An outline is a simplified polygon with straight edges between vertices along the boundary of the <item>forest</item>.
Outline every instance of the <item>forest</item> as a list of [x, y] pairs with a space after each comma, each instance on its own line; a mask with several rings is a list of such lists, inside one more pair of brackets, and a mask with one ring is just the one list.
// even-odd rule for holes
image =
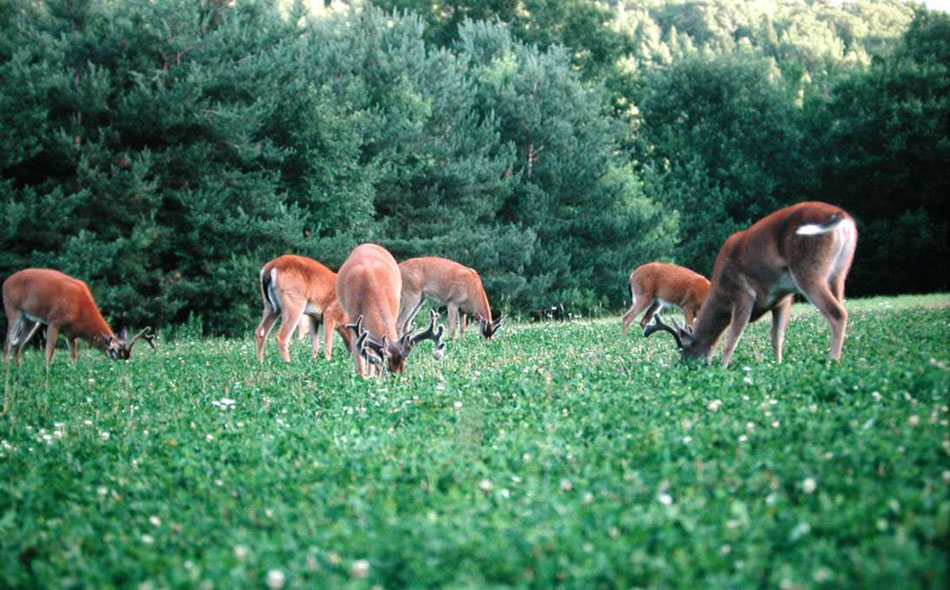
[[708, 276], [723, 239], [780, 206], [804, 200], [823, 200], [846, 208], [858, 222], [858, 250], [848, 283], [848, 296], [944, 291], [950, 288], [950, 210], [950, 15], [896, 0], [803, 0], [481, 1], [399, 0], [341, 4], [239, 0], [0, 0], [0, 278], [27, 266], [56, 268], [87, 281], [113, 325], [200, 325], [207, 334], [246, 334], [259, 318], [258, 270], [267, 260], [290, 251], [338, 267], [352, 247], [365, 241], [381, 243], [397, 257], [441, 255], [479, 269], [494, 307], [526, 318], [554, 309], [577, 315], [618, 313], [630, 296], [625, 278], [635, 266], [654, 259], [680, 263]]

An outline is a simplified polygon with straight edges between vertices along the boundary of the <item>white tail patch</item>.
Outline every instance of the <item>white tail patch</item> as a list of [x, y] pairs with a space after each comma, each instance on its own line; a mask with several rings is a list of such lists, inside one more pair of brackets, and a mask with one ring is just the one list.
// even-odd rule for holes
[[825, 225], [815, 224], [807, 224], [803, 225], [796, 230], [796, 235], [812, 236], [825, 234], [830, 232], [837, 228], [845, 219], [844, 217], [840, 217]]
[[275, 311], [279, 312], [281, 309], [279, 296], [276, 290], [277, 269], [272, 267], [270, 281], [267, 285], [265, 292], [268, 301], [270, 305]]

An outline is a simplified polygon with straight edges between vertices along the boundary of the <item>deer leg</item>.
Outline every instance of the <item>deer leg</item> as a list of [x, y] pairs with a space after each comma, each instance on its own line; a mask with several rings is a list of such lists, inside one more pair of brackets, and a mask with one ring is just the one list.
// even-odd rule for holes
[[806, 289], [802, 285], [802, 291], [811, 303], [816, 306], [829, 323], [831, 331], [831, 345], [829, 356], [836, 361], [840, 360], [841, 353], [845, 336], [848, 314], [844, 307], [832, 292], [830, 286], [823, 281], [810, 286]]
[[732, 355], [742, 333], [749, 322], [754, 304], [754, 298], [747, 296], [741, 296], [739, 300], [733, 305], [731, 320], [728, 337], [723, 349], [721, 361], [723, 367], [726, 367], [731, 361]]
[[[311, 358], [316, 359], [319, 353], [320, 345], [318, 334], [319, 328], [322, 321], [318, 321], [315, 317], [304, 314], [300, 321], [302, 325], [307, 320], [309, 331], [309, 335], [311, 343]], [[324, 333], [330, 333], [326, 326], [324, 326]]]
[[[640, 297], [635, 299], [629, 310], [622, 316], [622, 335], [625, 336], [629, 326], [639, 314], [652, 304], [652, 300], [644, 297]], [[641, 328], [643, 324], [641, 320]]]
[[449, 338], [455, 338], [456, 330], [458, 328], [459, 320], [459, 309], [457, 305], [449, 303], [447, 306], [447, 310], [449, 329]]
[[46, 363], [48, 369], [55, 351], [56, 342], [59, 334], [59, 330], [57, 326], [50, 324], [47, 329], [46, 336], [47, 339], [45, 351]]
[[67, 343], [69, 347], [71, 358], [74, 363], [78, 360], [78, 338], [75, 337], [71, 338], [67, 338]]
[[[31, 326], [29, 320], [21, 323], [19, 333], [16, 337], [17, 342], [14, 346], [15, 356], [15, 362], [17, 366], [20, 366], [20, 362], [22, 351], [25, 346], [38, 330], [41, 325], [40, 322], [32, 322]], [[20, 337], [21, 333], [28, 331], [25, 337]]]
[[640, 324], [641, 328], [645, 328], [652, 320], [654, 316], [662, 310], [663, 306], [659, 301], [654, 300], [647, 309], [644, 315], [641, 319]]
[[460, 335], [463, 339], [465, 335], [465, 331], [467, 323], [467, 318], [468, 318], [467, 314], [460, 313], [459, 318], [459, 323]]
[[323, 323], [324, 339], [324, 355], [326, 361], [330, 361], [332, 354], [332, 346], [333, 334], [336, 327], [335, 322], [326, 315], [325, 314]]
[[292, 302], [284, 301], [281, 316], [281, 324], [277, 332], [276, 339], [281, 356], [286, 363], [290, 361], [288, 349], [289, 342], [304, 311], [305, 304], [301, 302]]
[[263, 361], [263, 350], [265, 341], [273, 326], [279, 316], [268, 304], [265, 304], [262, 319], [255, 333], [256, 346], [257, 352], [257, 357], [259, 361]]
[[784, 338], [790, 314], [790, 309], [793, 302], [793, 296], [789, 295], [775, 306], [771, 311], [772, 319], [771, 334], [773, 350], [776, 363], [782, 363], [782, 355]]
[[23, 320], [23, 315], [12, 313], [8, 311], [7, 316], [8, 328], [3, 351], [3, 359], [5, 364], [9, 362], [9, 357], [11, 348], [16, 348], [15, 343], [16, 338], [21, 328]]

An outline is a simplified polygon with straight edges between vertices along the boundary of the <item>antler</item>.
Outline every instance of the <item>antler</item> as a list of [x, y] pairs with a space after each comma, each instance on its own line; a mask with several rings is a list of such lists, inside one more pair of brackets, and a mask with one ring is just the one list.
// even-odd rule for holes
[[436, 323], [440, 316], [435, 310], [430, 309], [430, 323], [427, 328], [413, 335], [403, 337], [402, 342], [404, 348], [408, 354], [414, 348], [416, 344], [424, 340], [428, 339], [433, 341], [433, 355], [437, 360], [441, 359], [445, 348], [445, 344], [442, 338], [444, 331], [444, 325], [439, 324], [436, 330]]
[[664, 323], [660, 320], [659, 314], [654, 314], [654, 323], [653, 323], [645, 327], [643, 333], [646, 338], [658, 331], [666, 331], [673, 335], [677, 345], [677, 348], [681, 350], [684, 349], [683, 336], [688, 334], [683, 328], [676, 323], [675, 319], [670, 321], [672, 321], [676, 329]]
[[150, 347], [154, 349], [156, 347], [153, 341], [157, 336], [149, 325], [148, 326], [135, 335], [131, 340], [127, 342], [126, 347], [130, 352], [135, 343], [141, 338], [145, 338]]

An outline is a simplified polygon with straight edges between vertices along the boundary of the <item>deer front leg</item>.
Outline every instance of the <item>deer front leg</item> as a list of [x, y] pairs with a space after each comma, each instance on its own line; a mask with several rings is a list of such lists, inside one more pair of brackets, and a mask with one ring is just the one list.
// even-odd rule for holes
[[68, 338], [67, 341], [69, 347], [71, 358], [74, 364], [78, 359], [78, 340], [77, 336], [72, 338]]
[[46, 336], [47, 339], [45, 351], [46, 366], [49, 367], [55, 350], [56, 343], [59, 333], [59, 329], [57, 326], [50, 324], [47, 329]]
[[459, 308], [456, 304], [449, 303], [447, 306], [447, 311], [449, 327], [449, 338], [455, 338], [456, 331], [459, 321]]
[[[320, 346], [318, 334], [319, 327], [322, 322], [311, 316], [305, 314], [301, 318], [300, 323], [302, 324], [306, 319], [311, 345], [311, 358], [314, 359], [318, 357]], [[330, 330], [324, 325], [324, 333], [330, 333]]]
[[740, 298], [733, 306], [731, 320], [728, 337], [723, 349], [721, 361], [723, 367], [728, 366], [731, 361], [732, 355], [742, 333], [749, 322], [754, 304], [754, 297], [744, 293]]
[[773, 350], [776, 363], [782, 363], [783, 342], [790, 314], [790, 309], [793, 302], [793, 296], [789, 295], [775, 306], [772, 310], [772, 319], [771, 334]]

